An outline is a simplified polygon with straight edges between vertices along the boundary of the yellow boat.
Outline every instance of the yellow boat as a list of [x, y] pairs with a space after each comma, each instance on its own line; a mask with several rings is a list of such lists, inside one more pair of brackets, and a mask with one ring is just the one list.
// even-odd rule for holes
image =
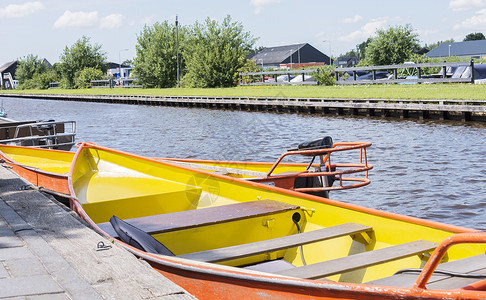
[[148, 262], [151, 266], [199, 299], [286, 299], [486, 299], [486, 274], [475, 274], [486, 268], [486, 233], [466, 228], [389, 213], [299, 192], [176, 165], [115, 150], [88, 143], [82, 143], [77, 150], [69, 172], [69, 185], [71, 196], [71, 208], [102, 234]]
[[21, 177], [33, 184], [39, 187], [43, 187], [48, 190], [69, 195], [68, 180], [68, 172], [74, 156], [74, 152], [28, 147], [5, 145], [0, 145], [0, 155], [1, 163], [8, 166]]
[[[285, 152], [274, 163], [262, 162], [218, 161], [187, 159], [163, 158], [155, 158], [158, 160], [165, 161], [196, 169], [241, 179], [313, 194], [325, 197], [329, 197], [329, 191], [333, 191], [361, 187], [369, 184], [368, 171], [374, 167], [367, 162], [366, 149], [372, 144], [365, 142], [334, 142], [329, 136], [309, 143], [302, 143], [297, 148]], [[67, 177], [70, 165], [74, 156], [74, 152], [62, 151], [54, 151], [36, 148], [4, 145], [0, 145], [0, 158], [7, 164], [11, 166], [15, 172], [35, 185], [51, 191], [67, 194], [69, 193]], [[304, 156], [309, 157], [310, 163], [295, 163], [283, 162], [288, 156]], [[339, 162], [337, 154], [354, 152], [355, 162]], [[349, 160], [351, 156], [347, 155], [345, 159]], [[327, 161], [329, 168], [324, 167]], [[315, 163], [317, 157], [319, 161]]]

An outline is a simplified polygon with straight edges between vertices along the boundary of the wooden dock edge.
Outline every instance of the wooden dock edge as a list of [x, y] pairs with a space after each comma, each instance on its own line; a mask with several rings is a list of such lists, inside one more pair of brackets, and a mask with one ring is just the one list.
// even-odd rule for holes
[[[3, 216], [15, 234], [23, 243], [9, 247], [5, 244], [0, 245], [0, 255], [5, 261], [4, 251], [16, 251], [20, 248], [28, 248], [27, 252], [33, 252], [47, 271], [42, 271], [42, 279], [58, 283], [52, 298], [63, 294], [66, 299], [175, 299], [195, 299], [192, 295], [157, 272], [145, 262], [140, 260], [124, 249], [101, 236], [91, 229], [73, 212], [55, 200], [39, 192], [8, 169], [0, 167], [0, 208]], [[9, 296], [24, 296], [25, 283], [33, 284], [31, 277], [40, 272], [35, 263], [29, 272], [30, 265], [26, 264], [24, 273], [30, 276], [20, 275], [10, 278], [0, 277], [0, 286], [9, 285], [9, 289], [18, 292]], [[45, 288], [28, 295], [48, 298]], [[98, 252], [100, 242], [111, 247]], [[2, 290], [0, 296], [5, 295], [6, 291]], [[13, 283], [20, 286], [11, 286]], [[52, 293], [52, 289], [47, 291]]]
[[0, 93], [0, 97], [27, 98], [35, 99], [69, 101], [107, 103], [137, 105], [183, 107], [231, 110], [271, 112], [280, 113], [295, 113], [318, 114], [341, 116], [347, 116], [368, 117], [430, 120], [450, 120], [466, 122], [472, 121], [477, 122], [486, 122], [486, 100], [423, 99], [350, 99], [263, 97], [227, 97], [205, 96], [162, 96], [140, 95], [83, 95], [61, 94], [32, 94]]

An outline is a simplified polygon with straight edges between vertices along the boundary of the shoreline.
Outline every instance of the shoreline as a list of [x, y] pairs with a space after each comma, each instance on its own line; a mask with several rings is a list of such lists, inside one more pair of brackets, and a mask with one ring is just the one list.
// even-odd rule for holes
[[96, 95], [153, 96], [180, 96], [223, 97], [262, 97], [271, 98], [275, 97], [292, 98], [316, 98], [339, 99], [419, 99], [423, 100], [434, 99], [477, 100], [486, 100], [486, 85], [456, 84], [417, 84], [415, 85], [394, 85], [330, 86], [251, 86], [227, 88], [168, 88], [164, 89], [148, 88], [99, 88], [79, 89], [15, 90], [0, 90], [0, 95], [5, 93], [26, 94], [43, 94]]
[[486, 100], [419, 99], [367, 99], [313, 98], [267, 97], [235, 97], [213, 96], [172, 96], [138, 95], [90, 94], [32, 93], [0, 93], [0, 97], [24, 98], [50, 100], [111, 103], [134, 105], [165, 106], [252, 111], [256, 111], [280, 113], [295, 113], [318, 114], [341, 116], [355, 116], [409, 119], [453, 120], [465, 122], [471, 121], [486, 122]]

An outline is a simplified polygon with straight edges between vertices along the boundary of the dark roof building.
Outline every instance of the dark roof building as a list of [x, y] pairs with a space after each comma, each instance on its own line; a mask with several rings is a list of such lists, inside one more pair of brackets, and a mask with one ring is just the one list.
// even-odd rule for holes
[[0, 87], [4, 89], [11, 89], [16, 88], [15, 73], [16, 70], [18, 65], [18, 61], [16, 60], [12, 61], [5, 64], [0, 67]]
[[353, 56], [342, 56], [338, 58], [337, 58], [335, 62], [335, 65], [338, 67], [353, 67], [357, 65], [359, 61], [357, 57]]
[[315, 63], [327, 64], [332, 63], [332, 60], [326, 55], [314, 47], [307, 43], [297, 44], [284, 46], [270, 47], [266, 48], [250, 57], [249, 58], [255, 61], [258, 65], [262, 64], [264, 68], [273, 67], [279, 67], [283, 64], [287, 65], [291, 65], [291, 67], [300, 67], [301, 65]]
[[486, 40], [473, 40], [475, 41], [470, 41], [450, 43], [445, 43], [441, 44], [427, 53], [426, 56], [431, 57], [441, 57], [456, 56], [461, 57], [482, 58], [486, 58]]

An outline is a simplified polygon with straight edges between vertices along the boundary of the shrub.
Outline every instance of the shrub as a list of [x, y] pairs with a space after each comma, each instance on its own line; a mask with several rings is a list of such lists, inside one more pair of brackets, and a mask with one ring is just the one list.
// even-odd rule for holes
[[104, 75], [102, 71], [96, 68], [90, 67], [86, 68], [85, 68], [77, 74], [76, 75], [74, 80], [75, 86], [75, 88], [81, 89], [84, 88], [89, 88], [91, 85], [91, 81], [94, 80], [98, 80], [102, 79]]
[[331, 86], [335, 84], [335, 80], [333, 74], [334, 70], [333, 66], [324, 66], [316, 69], [312, 76], [315, 78], [319, 85]]
[[54, 82], [58, 81], [58, 77], [56, 72], [52, 71], [48, 71], [50, 72], [40, 73], [42, 74], [36, 74], [33, 79], [35, 83], [37, 89], [48, 89], [50, 86], [50, 82]]

